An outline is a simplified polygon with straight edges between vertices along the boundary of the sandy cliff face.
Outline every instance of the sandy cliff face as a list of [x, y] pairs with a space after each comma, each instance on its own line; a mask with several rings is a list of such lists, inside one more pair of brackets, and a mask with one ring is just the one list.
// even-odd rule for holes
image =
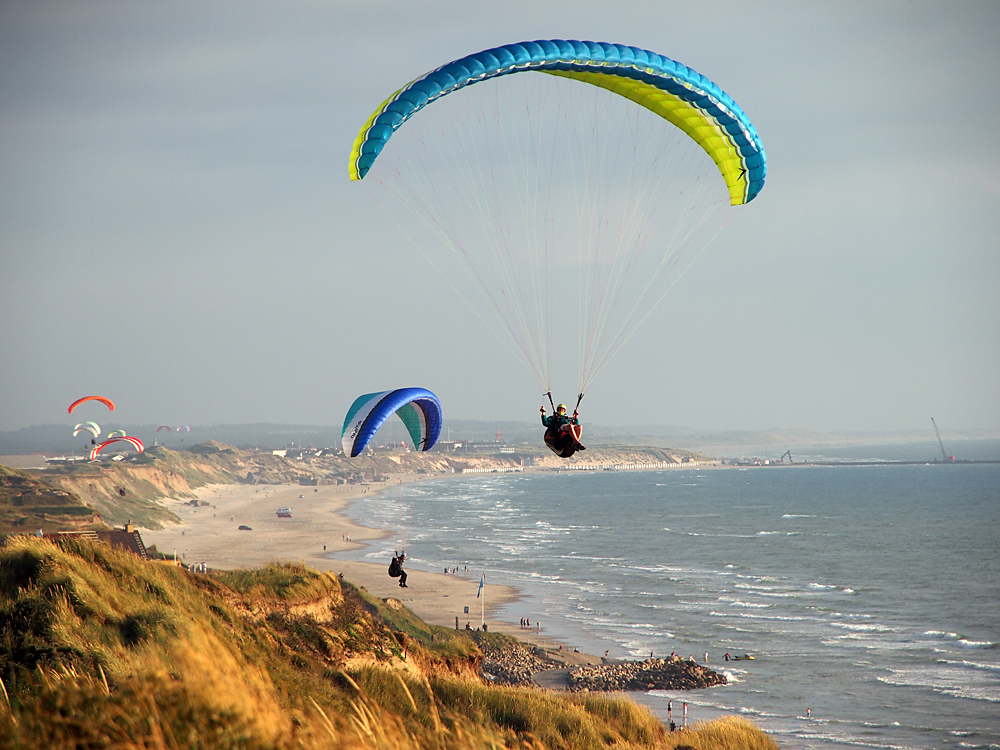
[[77, 531], [103, 527], [93, 510], [72, 493], [46, 484], [25, 472], [0, 466], [0, 534], [13, 533], [31, 533], [40, 528], [50, 531]]
[[36, 472], [36, 476], [46, 484], [75, 495], [98, 512], [108, 524], [121, 524], [130, 520], [143, 525], [157, 525], [165, 521], [176, 520], [173, 514], [159, 506], [156, 501], [163, 498], [192, 498], [196, 488], [211, 483], [229, 483], [237, 480], [229, 468], [198, 456], [179, 456], [175, 455], [149, 456], [153, 460], [138, 464], [127, 462], [100, 464], [76, 467], [70, 470]]

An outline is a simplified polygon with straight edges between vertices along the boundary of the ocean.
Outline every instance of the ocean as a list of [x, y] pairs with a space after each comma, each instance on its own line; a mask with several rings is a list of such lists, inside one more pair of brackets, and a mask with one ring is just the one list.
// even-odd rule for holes
[[[1000, 748], [1000, 464], [935, 464], [920, 465], [728, 468], [473, 475], [400, 486], [380, 496], [359, 498], [348, 512], [361, 523], [393, 532], [356, 556], [386, 562], [393, 547], [405, 545], [410, 568], [438, 571], [457, 566], [474, 586], [485, 571], [486, 582], [518, 587], [526, 597], [499, 613], [508, 622], [528, 617], [542, 632], [584, 652], [620, 658], [678, 655], [704, 660], [729, 677], [730, 685], [700, 691], [633, 694], [665, 721], [669, 710], [678, 725], [686, 702], [689, 723], [733, 712], [753, 719], [785, 748]], [[724, 654], [755, 656], [754, 660], [724, 661]]]

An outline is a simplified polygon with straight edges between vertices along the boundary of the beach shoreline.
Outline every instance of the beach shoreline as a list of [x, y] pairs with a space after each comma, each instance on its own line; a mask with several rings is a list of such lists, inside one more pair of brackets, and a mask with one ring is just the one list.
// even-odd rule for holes
[[[141, 529], [145, 544], [188, 565], [227, 570], [260, 567], [272, 562], [299, 562], [321, 571], [335, 573], [379, 598], [398, 600], [430, 625], [478, 629], [483, 612], [488, 631], [504, 633], [543, 650], [553, 662], [569, 666], [601, 663], [600, 658], [574, 650], [572, 645], [539, 629], [525, 629], [500, 615], [526, 595], [516, 586], [487, 582], [485, 608], [478, 597], [480, 576], [470, 571], [448, 574], [407, 567], [408, 581], [405, 589], [387, 575], [388, 558], [384, 565], [339, 557], [366, 548], [369, 542], [389, 536], [389, 531], [364, 526], [346, 515], [351, 502], [369, 493], [383, 493], [395, 485], [447, 478], [443, 476], [402, 474], [391, 476], [387, 482], [337, 486], [261, 485], [211, 484], [197, 489], [194, 499], [167, 499], [160, 502], [182, 521], [159, 529]], [[279, 518], [276, 512], [280, 508], [290, 508], [291, 518]]]

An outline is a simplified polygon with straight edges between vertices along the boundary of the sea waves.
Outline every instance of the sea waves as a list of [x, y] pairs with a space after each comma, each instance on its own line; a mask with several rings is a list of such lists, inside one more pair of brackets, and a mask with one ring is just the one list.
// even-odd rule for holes
[[[705, 472], [693, 483], [691, 474], [659, 472], [484, 476], [421, 484], [419, 494], [401, 490], [402, 500], [393, 511], [410, 523], [413, 566], [436, 570], [451, 563], [489, 571], [488, 580], [520, 587], [526, 596], [511, 607], [507, 620], [526, 614], [572, 646], [619, 658], [710, 651], [716, 668], [731, 670], [719, 657], [726, 652], [756, 655], [755, 661], [741, 662], [729, 685], [692, 694], [651, 694], [644, 698], [662, 718], [670, 700], [688, 702], [695, 721], [719, 712], [751, 714], [788, 750], [866, 747], [902, 748], [1000, 745], [1000, 632], [990, 591], [1000, 577], [995, 528], [1000, 528], [1000, 468], [950, 467], [833, 468]], [[393, 525], [393, 512], [377, 513], [367, 500], [358, 512], [361, 522]], [[968, 561], [977, 561], [977, 577], [968, 576]]]

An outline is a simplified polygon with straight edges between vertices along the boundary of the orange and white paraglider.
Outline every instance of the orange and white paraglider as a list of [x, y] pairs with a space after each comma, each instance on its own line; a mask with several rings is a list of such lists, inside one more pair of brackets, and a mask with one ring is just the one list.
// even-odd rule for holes
[[114, 403], [110, 399], [100, 396], [87, 396], [74, 401], [68, 408], [68, 413], [72, 414], [76, 407], [85, 402], [93, 400], [98, 401], [106, 405], [110, 411], [114, 411], [115, 407]]

